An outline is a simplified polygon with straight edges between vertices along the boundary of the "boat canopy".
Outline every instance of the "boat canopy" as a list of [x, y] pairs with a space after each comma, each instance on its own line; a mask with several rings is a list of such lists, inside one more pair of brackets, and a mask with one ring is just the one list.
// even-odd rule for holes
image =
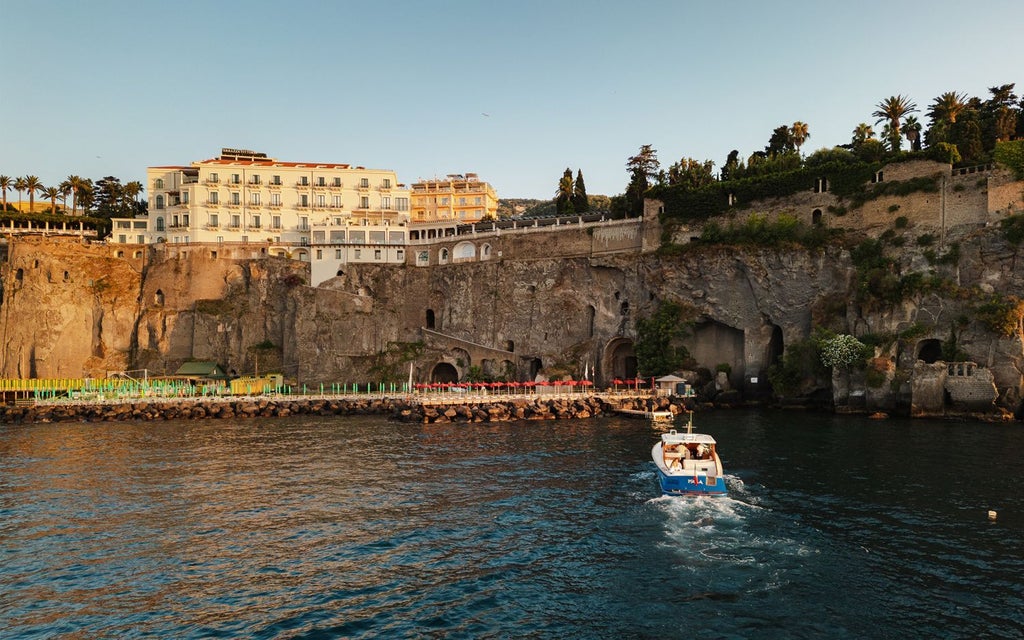
[[677, 433], [674, 429], [666, 433], [662, 434], [662, 440], [663, 444], [678, 444], [687, 443], [710, 444], [716, 444], [715, 438], [707, 434], [695, 433]]

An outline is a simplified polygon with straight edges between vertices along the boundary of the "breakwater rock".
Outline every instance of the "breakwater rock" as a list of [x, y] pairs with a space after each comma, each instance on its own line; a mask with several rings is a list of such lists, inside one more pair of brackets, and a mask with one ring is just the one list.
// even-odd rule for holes
[[0, 423], [151, 421], [181, 419], [226, 419], [307, 415], [331, 416], [358, 415], [385, 415], [398, 421], [419, 423], [492, 422], [531, 420], [580, 419], [613, 414], [619, 409], [681, 412], [685, 409], [684, 400], [661, 397], [612, 397], [579, 395], [568, 397], [491, 399], [432, 402], [403, 397], [346, 398], [320, 397], [191, 398], [85, 403], [54, 403], [0, 406]]

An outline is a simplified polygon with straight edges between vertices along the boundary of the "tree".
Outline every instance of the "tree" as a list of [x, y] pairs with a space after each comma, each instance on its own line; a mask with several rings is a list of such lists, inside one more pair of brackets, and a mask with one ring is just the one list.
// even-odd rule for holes
[[702, 163], [692, 158], [683, 158], [669, 168], [667, 179], [669, 185], [680, 186], [687, 190], [695, 190], [715, 182], [713, 171], [714, 162], [707, 160]]
[[44, 187], [38, 176], [30, 175], [24, 178], [24, 188], [28, 193], [30, 204], [30, 212], [34, 212], [34, 200], [37, 191], [41, 191]]
[[556, 206], [556, 213], [560, 216], [573, 214], [573, 205], [572, 201], [573, 193], [573, 181], [571, 169], [566, 168], [557, 188], [555, 200]]
[[578, 168], [577, 175], [573, 189], [573, 193], [572, 204], [577, 214], [583, 214], [589, 211], [589, 201], [581, 169]]
[[663, 302], [652, 316], [637, 319], [637, 339], [634, 345], [639, 370], [643, 376], [655, 376], [669, 374], [683, 366], [690, 354], [681, 342], [688, 334], [689, 319], [683, 317], [684, 308], [675, 302]]
[[733, 176], [735, 172], [739, 167], [739, 151], [734, 149], [729, 154], [725, 163], [720, 172], [720, 180], [725, 181], [730, 180]]
[[51, 215], [56, 214], [56, 201], [60, 194], [60, 190], [56, 187], [40, 187], [40, 193], [51, 200], [51, 207], [50, 211]]
[[630, 175], [630, 181], [627, 187], [625, 195], [626, 201], [627, 215], [640, 216], [643, 212], [643, 203], [644, 195], [658, 175], [660, 164], [657, 158], [657, 153], [649, 143], [641, 146], [638, 154], [627, 159], [626, 168]]
[[77, 210], [77, 201], [86, 185], [91, 182], [76, 175], [71, 175], [66, 178], [65, 182], [69, 185], [72, 198], [72, 211], [74, 214]]
[[26, 190], [26, 185], [24, 177], [17, 177], [14, 183], [14, 188], [18, 193], [19, 198], [18, 207], [18, 211], [20, 212], [22, 208], [22, 192]]
[[876, 104], [876, 110], [872, 115], [877, 118], [876, 124], [886, 121], [888, 122], [888, 140], [890, 150], [895, 152], [901, 150], [901, 139], [900, 122], [907, 115], [917, 111], [916, 105], [903, 95], [894, 95]]
[[768, 146], [764, 149], [767, 156], [781, 155], [787, 152], [795, 151], [795, 148], [789, 127], [782, 125], [774, 129], [769, 141]]
[[860, 123], [853, 131], [853, 136], [850, 144], [855, 148], [862, 144], [866, 141], [874, 138], [875, 134], [873, 128], [868, 123]]
[[953, 92], [946, 92], [935, 98], [927, 111], [927, 115], [931, 118], [933, 122], [942, 122], [949, 125], [955, 124], [960, 114], [966, 106], [966, 102], [967, 98], [966, 94]]
[[789, 130], [790, 138], [795, 146], [798, 153], [800, 148], [806, 139], [810, 137], [807, 124], [800, 121], [796, 121]]
[[7, 197], [7, 192], [14, 187], [14, 181], [11, 177], [4, 175], [0, 175], [0, 189], [2, 189], [3, 207], [3, 212], [7, 211], [8, 204]]
[[105, 218], [120, 217], [133, 215], [134, 207], [130, 198], [126, 197], [125, 188], [121, 183], [119, 179], [113, 176], [107, 176], [97, 182], [95, 186], [95, 198], [96, 216]]
[[903, 126], [904, 134], [911, 143], [911, 151], [921, 151], [921, 146], [920, 142], [922, 126], [915, 116], [908, 116], [905, 120]]
[[57, 187], [59, 191], [62, 201], [62, 205], [65, 215], [67, 214], [67, 200], [68, 196], [72, 194], [72, 189], [68, 180], [64, 180]]

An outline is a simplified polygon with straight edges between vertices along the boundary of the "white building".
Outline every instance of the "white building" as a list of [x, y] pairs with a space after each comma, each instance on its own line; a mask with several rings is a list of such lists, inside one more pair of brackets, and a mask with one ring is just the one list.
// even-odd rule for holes
[[163, 166], [147, 168], [149, 207], [147, 218], [114, 218], [110, 242], [123, 244], [174, 243], [262, 243], [270, 254], [311, 261], [311, 285], [333, 276], [349, 262], [405, 262], [405, 246], [408, 236], [410, 190], [398, 182], [395, 172], [341, 164], [278, 161], [258, 152], [223, 148], [219, 157], [185, 166]]

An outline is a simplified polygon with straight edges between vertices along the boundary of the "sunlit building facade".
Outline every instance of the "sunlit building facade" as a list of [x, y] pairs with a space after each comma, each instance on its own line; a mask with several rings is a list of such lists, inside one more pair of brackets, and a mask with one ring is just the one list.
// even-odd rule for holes
[[442, 221], [454, 221], [462, 223], [471, 223], [496, 217], [498, 202], [497, 193], [490, 184], [480, 180], [475, 172], [464, 174], [450, 174], [443, 179], [437, 178], [415, 182], [411, 186], [411, 219], [413, 223], [422, 223]]

